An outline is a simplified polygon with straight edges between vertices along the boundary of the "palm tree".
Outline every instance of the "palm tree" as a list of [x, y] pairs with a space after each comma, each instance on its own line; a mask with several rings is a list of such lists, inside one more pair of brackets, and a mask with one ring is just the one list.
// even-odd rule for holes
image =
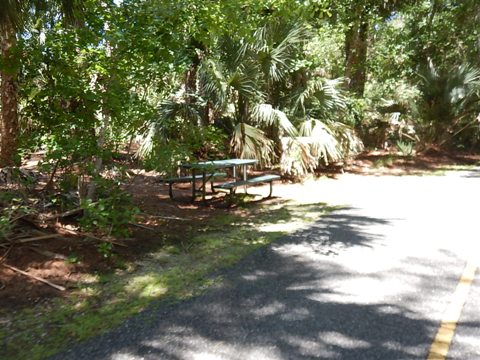
[[219, 39], [217, 53], [223, 55], [216, 58], [210, 57], [203, 62], [200, 71], [201, 96], [209, 100], [218, 116], [231, 133], [231, 146], [233, 153], [240, 157], [255, 157], [265, 164], [270, 164], [275, 155], [274, 148], [278, 145], [280, 136], [284, 134], [295, 135], [297, 131], [281, 108], [281, 94], [284, 84], [293, 68], [294, 60], [307, 36], [304, 26], [272, 23], [257, 30], [250, 41], [243, 39], [236, 41], [230, 38]]
[[318, 168], [319, 165], [338, 161], [357, 153], [363, 149], [363, 145], [353, 128], [341, 121], [346, 105], [346, 99], [341, 89], [345, 81], [345, 78], [331, 79], [325, 79], [314, 72], [303, 69], [298, 77], [302, 80], [295, 88], [291, 95], [287, 106], [290, 110], [289, 115], [293, 122], [299, 129], [298, 137], [294, 139], [286, 139], [287, 143], [284, 148], [289, 150], [282, 155], [282, 166], [284, 173], [296, 176], [301, 176]]
[[18, 124], [18, 93], [17, 76], [19, 67], [18, 58], [15, 54], [15, 50], [18, 34], [24, 27], [32, 13], [32, 10], [39, 9], [44, 9], [47, 4], [52, 9], [59, 8], [63, 14], [67, 23], [71, 23], [76, 17], [80, 8], [80, 2], [76, 0], [64, 0], [55, 2], [51, 2], [36, 0], [27, 1], [19, 0], [0, 0], [0, 50], [2, 61], [0, 68], [0, 75], [1, 79], [0, 90], [1, 96], [0, 133], [0, 166], [6, 166], [15, 164], [15, 157], [17, 150], [17, 141], [19, 129]]
[[431, 61], [427, 66], [419, 72], [420, 81], [419, 86], [421, 97], [416, 109], [418, 113], [420, 124], [420, 131], [424, 142], [441, 146], [451, 141], [461, 132], [475, 125], [479, 121], [477, 117], [480, 103], [480, 71], [468, 64], [464, 64], [444, 72], [437, 69]]
[[[265, 26], [256, 31], [252, 38], [236, 40], [229, 38], [218, 39], [217, 48], [210, 50], [203, 58], [198, 70], [197, 100], [193, 102], [185, 100], [185, 96], [172, 95], [171, 100], [161, 103], [158, 120], [151, 126], [149, 139], [153, 139], [153, 134], [162, 135], [164, 140], [170, 135], [165, 131], [174, 119], [180, 119], [194, 128], [199, 123], [214, 123], [225, 130], [230, 136], [231, 152], [240, 158], [258, 158], [262, 165], [271, 164], [276, 157], [280, 157], [286, 148], [282, 144], [282, 138], [288, 137], [298, 144], [307, 141], [309, 146], [302, 146], [303, 154], [311, 160], [308, 164], [304, 161], [302, 167], [311, 170], [317, 166], [322, 158], [327, 161], [339, 158], [345, 147], [349, 147], [354, 136], [346, 126], [333, 120], [338, 109], [345, 106], [345, 100], [339, 89], [343, 79], [327, 80], [305, 70], [295, 70], [296, 60], [302, 57], [303, 44], [308, 38], [308, 32], [303, 26], [274, 23]], [[197, 121], [200, 116], [208, 117], [202, 122]]]

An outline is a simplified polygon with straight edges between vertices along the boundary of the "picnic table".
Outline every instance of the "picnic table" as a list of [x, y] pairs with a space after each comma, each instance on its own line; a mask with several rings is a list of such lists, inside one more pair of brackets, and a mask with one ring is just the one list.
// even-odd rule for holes
[[[247, 167], [253, 165], [259, 162], [255, 159], [224, 159], [222, 160], [205, 161], [193, 163], [185, 163], [180, 166], [183, 170], [187, 170], [191, 173], [186, 176], [173, 177], [160, 180], [169, 185], [169, 196], [173, 200], [173, 192], [172, 188], [173, 184], [185, 182], [190, 182], [192, 187], [192, 193], [191, 198], [193, 202], [199, 192], [205, 202], [207, 183], [211, 182], [211, 189], [213, 193], [217, 190], [228, 190], [231, 196], [236, 189], [241, 186], [245, 187], [252, 185], [262, 183], [270, 183], [270, 192], [268, 198], [272, 193], [272, 181], [280, 179], [280, 175], [268, 174], [262, 175], [248, 179], [247, 176]], [[226, 169], [231, 169], [233, 181], [224, 182], [220, 184], [214, 185], [214, 180], [221, 178], [227, 177]], [[201, 184], [198, 188], [196, 183], [200, 179]]]
[[243, 180], [247, 181], [247, 167], [258, 162], [256, 159], [224, 159], [222, 160], [205, 161], [201, 162], [181, 164], [182, 168], [190, 170], [192, 179], [196, 179], [199, 172], [201, 175], [202, 184], [197, 190], [196, 187], [195, 181], [192, 181], [192, 201], [194, 201], [198, 192], [201, 192], [202, 196], [202, 200], [205, 200], [207, 182], [211, 180], [211, 178], [215, 176], [217, 170], [232, 168], [232, 177], [237, 178], [237, 168], [239, 167], [243, 176]]

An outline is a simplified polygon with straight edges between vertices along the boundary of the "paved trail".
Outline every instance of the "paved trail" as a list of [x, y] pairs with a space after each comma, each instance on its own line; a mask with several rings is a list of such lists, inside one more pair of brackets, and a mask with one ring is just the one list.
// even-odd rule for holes
[[[453, 173], [440, 177], [364, 177], [347, 175], [340, 180], [306, 184], [305, 200], [317, 200], [346, 207], [320, 219], [309, 227], [246, 258], [226, 274], [223, 285], [197, 298], [177, 305], [143, 313], [112, 332], [57, 355], [54, 359], [214, 359], [253, 360], [314, 359], [390, 360], [397, 359], [426, 359], [449, 304], [456, 298], [454, 294], [467, 262], [478, 265], [480, 258], [479, 233], [480, 171]], [[448, 359], [471, 360], [480, 359], [480, 273], [476, 271], [448, 353]]]

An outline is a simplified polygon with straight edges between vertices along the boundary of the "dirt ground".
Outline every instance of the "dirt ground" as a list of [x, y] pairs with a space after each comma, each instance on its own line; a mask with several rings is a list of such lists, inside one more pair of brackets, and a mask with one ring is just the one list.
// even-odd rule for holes
[[[131, 230], [130, 238], [122, 240], [119, 245], [114, 245], [114, 256], [106, 258], [98, 251], [99, 241], [61, 233], [60, 237], [29, 242], [22, 245], [0, 247], [0, 308], [6, 311], [20, 307], [34, 305], [52, 297], [67, 296], [71, 290], [75, 288], [78, 280], [86, 274], [106, 271], [119, 267], [124, 263], [138, 259], [151, 249], [179, 239], [185, 226], [193, 227], [203, 220], [220, 213], [236, 211], [234, 207], [227, 207], [221, 195], [209, 200], [206, 205], [198, 203], [193, 204], [189, 202], [189, 184], [183, 184], [175, 187], [175, 202], [168, 198], [168, 187], [158, 182], [154, 174], [139, 172], [128, 187], [128, 191], [132, 194], [134, 202], [141, 212]], [[371, 152], [362, 155], [342, 169], [326, 170], [324, 174], [333, 177], [341, 176], [341, 171], [365, 175], [406, 175], [438, 170], [454, 165], [470, 165], [479, 163], [480, 156], [466, 155], [449, 155], [436, 153], [407, 158], [381, 152]], [[61, 291], [12, 269], [12, 267], [47, 280], [55, 284], [65, 287], [67, 291]], [[281, 187], [288, 188], [286, 184], [276, 183], [273, 188]]]

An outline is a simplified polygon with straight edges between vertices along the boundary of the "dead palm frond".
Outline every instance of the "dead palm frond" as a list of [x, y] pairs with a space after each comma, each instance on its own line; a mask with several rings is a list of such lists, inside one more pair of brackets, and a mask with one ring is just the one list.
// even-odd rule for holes
[[267, 138], [262, 130], [244, 123], [238, 123], [234, 129], [231, 144], [233, 150], [236, 155], [241, 158], [254, 158], [259, 159], [261, 165], [270, 165], [272, 160], [273, 152], [273, 141]]
[[312, 156], [316, 159], [318, 163], [322, 160], [327, 164], [331, 161], [338, 161], [342, 156], [340, 145], [333, 131], [322, 121], [314, 119], [309, 119], [302, 123], [299, 130], [302, 141], [309, 144], [309, 150]]
[[355, 156], [364, 150], [364, 145], [362, 141], [355, 131], [352, 127], [346, 124], [336, 121], [338, 122], [332, 122], [329, 126], [335, 137], [338, 142], [340, 151], [343, 159]]

